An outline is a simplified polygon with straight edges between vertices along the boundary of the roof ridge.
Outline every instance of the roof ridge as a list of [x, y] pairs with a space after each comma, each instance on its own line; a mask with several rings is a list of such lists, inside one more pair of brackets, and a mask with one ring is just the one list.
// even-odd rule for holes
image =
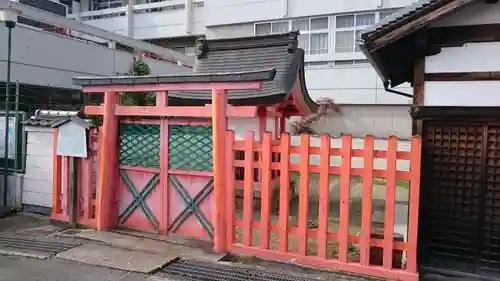
[[207, 40], [206, 38], [202, 37], [197, 39], [195, 49], [197, 58], [200, 59], [204, 58], [208, 52], [217, 51], [239, 50], [244, 49], [250, 49], [283, 46], [288, 46], [288, 53], [295, 53], [298, 47], [298, 39], [299, 31], [293, 31], [285, 33], [260, 36], [240, 37], [236, 38]]

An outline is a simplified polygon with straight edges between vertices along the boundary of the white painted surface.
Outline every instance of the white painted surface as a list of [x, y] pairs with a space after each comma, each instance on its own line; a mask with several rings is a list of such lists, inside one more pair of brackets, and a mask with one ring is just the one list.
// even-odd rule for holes
[[53, 146], [53, 129], [31, 127], [27, 127], [27, 148], [26, 171], [23, 178], [22, 199], [22, 203], [25, 204], [47, 207], [52, 207], [52, 190], [53, 164], [52, 160]]
[[374, 10], [382, 8], [386, 9], [391, 8], [402, 7], [411, 4], [413, 0], [340, 0], [336, 1], [326, 0], [311, 0], [307, 1], [301, 0], [288, 0], [287, 11], [283, 12], [283, 0], [205, 0], [205, 10], [208, 14], [206, 26], [230, 24], [277, 19], [283, 18], [283, 13], [287, 17], [299, 17], [315, 15], [335, 14], [342, 13]]
[[493, 71], [500, 71], [500, 46], [500, 42], [487, 42], [483, 43], [469, 43], [459, 47], [442, 48], [442, 53], [432, 56], [426, 57], [425, 62], [425, 72], [428, 73], [451, 72], [470, 72]]
[[[72, 78], [76, 76], [112, 76], [118, 73], [128, 73], [132, 67], [133, 55], [129, 53], [115, 50], [95, 44], [21, 26], [17, 26], [13, 31], [12, 35], [13, 43], [11, 80], [34, 85], [49, 86], [65, 88], [77, 88], [73, 85]], [[191, 69], [178, 66], [174, 64], [146, 59], [154, 74], [163, 74], [167, 73], [192, 71]], [[5, 80], [6, 72], [7, 44], [0, 44], [0, 81]], [[0, 24], [0, 38], [7, 38], [7, 29]]]
[[425, 82], [425, 86], [424, 105], [431, 106], [492, 106], [490, 107], [500, 106], [500, 81], [437, 81], [435, 82]]
[[500, 13], [500, 3], [490, 4], [483, 3], [486, 1], [477, 1], [474, 4], [456, 12], [452, 15], [448, 16], [444, 19], [433, 24], [433, 26], [448, 26], [471, 25], [483, 24], [500, 23], [500, 17], [498, 16]]

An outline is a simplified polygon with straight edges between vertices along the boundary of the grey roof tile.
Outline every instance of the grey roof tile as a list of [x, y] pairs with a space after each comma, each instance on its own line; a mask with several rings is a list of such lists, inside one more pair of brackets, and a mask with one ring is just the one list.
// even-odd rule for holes
[[375, 34], [383, 30], [391, 29], [398, 26], [404, 22], [408, 18], [413, 15], [421, 12], [425, 12], [426, 10], [434, 8], [436, 6], [451, 1], [449, 0], [418, 0], [412, 4], [395, 12], [392, 14], [380, 20], [377, 24], [362, 31], [361, 36], [364, 38], [370, 35]]

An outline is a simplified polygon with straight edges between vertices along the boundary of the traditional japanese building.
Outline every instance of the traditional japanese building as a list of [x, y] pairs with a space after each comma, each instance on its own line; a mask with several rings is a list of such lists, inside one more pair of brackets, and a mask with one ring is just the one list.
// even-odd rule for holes
[[394, 87], [407, 82], [414, 86], [412, 110], [413, 132], [423, 137], [419, 246], [419, 261], [421, 272], [460, 276], [467, 280], [478, 276], [486, 280], [495, 280], [500, 277], [500, 220], [498, 215], [500, 210], [500, 122], [500, 97], [498, 93], [500, 86], [500, 5], [496, 0], [422, 0], [384, 19], [377, 25], [363, 32], [361, 47], [385, 84]]

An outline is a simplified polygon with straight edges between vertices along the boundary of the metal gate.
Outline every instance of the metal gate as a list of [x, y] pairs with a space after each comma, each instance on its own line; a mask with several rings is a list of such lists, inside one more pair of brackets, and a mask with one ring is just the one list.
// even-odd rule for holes
[[424, 121], [422, 180], [421, 197], [421, 212], [419, 242], [419, 256], [421, 265], [451, 271], [496, 277], [500, 276], [500, 124], [480, 122]]

